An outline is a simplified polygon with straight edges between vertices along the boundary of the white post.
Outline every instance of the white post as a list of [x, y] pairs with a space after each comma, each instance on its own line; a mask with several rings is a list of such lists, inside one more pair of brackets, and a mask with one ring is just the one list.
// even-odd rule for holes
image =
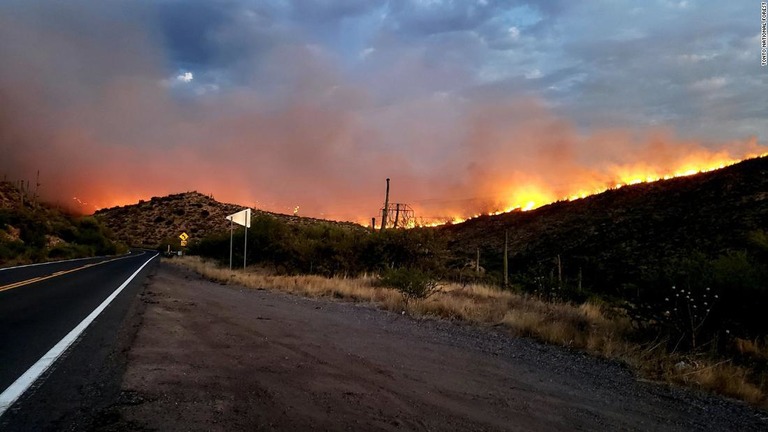
[[233, 219], [230, 219], [230, 261], [229, 259], [230, 267], [229, 265], [231, 271], [232, 269], [233, 255]]
[[247, 249], [247, 238], [248, 224], [246, 224], [245, 229], [244, 251], [244, 264], [243, 268], [245, 272], [246, 267]]

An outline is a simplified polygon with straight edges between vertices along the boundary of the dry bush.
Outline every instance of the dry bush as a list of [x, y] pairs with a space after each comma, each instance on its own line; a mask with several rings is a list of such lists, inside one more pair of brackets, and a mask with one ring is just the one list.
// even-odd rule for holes
[[733, 342], [735, 350], [741, 356], [752, 361], [768, 362], [768, 344], [764, 341], [760, 341], [759, 339], [751, 340], [735, 338]]
[[330, 278], [313, 275], [290, 276], [276, 275], [263, 271], [237, 271], [218, 266], [213, 263], [194, 256], [187, 256], [180, 258], [175, 258], [169, 261], [189, 268], [205, 277], [216, 282], [237, 284], [252, 288], [259, 288], [272, 289], [299, 295], [316, 298], [325, 297], [379, 303], [391, 310], [402, 310], [402, 296], [394, 290], [374, 286], [375, 279], [371, 277], [345, 278], [339, 277]]
[[747, 401], [754, 404], [764, 402], [764, 392], [758, 387], [750, 382], [748, 375], [749, 371], [743, 367], [736, 366], [725, 363], [702, 367], [700, 370], [692, 371], [691, 375], [685, 377], [704, 389], [714, 391], [729, 396]]
[[629, 350], [626, 336], [631, 327], [629, 320], [625, 317], [619, 317], [612, 319], [607, 319], [598, 306], [588, 303], [577, 306], [568, 304], [543, 302], [536, 299], [525, 299], [514, 308], [510, 308], [503, 318], [503, 322], [520, 335], [536, 337], [550, 343], [587, 350], [592, 353], [607, 357], [624, 356]]
[[449, 294], [439, 293], [426, 300], [415, 302], [409, 305], [409, 312], [413, 315], [432, 316], [449, 319], [456, 319], [479, 324], [494, 324], [500, 321], [500, 317], [503, 313], [498, 306], [488, 302], [480, 302], [469, 300], [465, 298], [455, 297]]
[[666, 381], [693, 387], [746, 401], [753, 404], [765, 406], [766, 400], [764, 389], [752, 382], [749, 369], [742, 366], [734, 365], [728, 360], [717, 362], [711, 359], [694, 359], [683, 357], [665, 355], [658, 358], [656, 364], [660, 369], [655, 371], [658, 378]]

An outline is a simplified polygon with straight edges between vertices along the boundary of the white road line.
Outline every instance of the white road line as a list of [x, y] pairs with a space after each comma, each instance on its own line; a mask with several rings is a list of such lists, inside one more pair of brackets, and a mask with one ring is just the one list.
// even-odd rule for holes
[[12, 384], [0, 394], [0, 416], [51, 366], [74, 342], [95, 319], [121, 292], [149, 262], [159, 255], [155, 254], [140, 267], [107, 298], [82, 321]]
[[[104, 258], [109, 256], [98, 256], [96, 257], [89, 257], [73, 259], [62, 260], [37, 263], [17, 266], [0, 268], [0, 272], [8, 270], [30, 267], [45, 265], [77, 261], [83, 260]], [[125, 254], [127, 255], [133, 253], [129, 251]]]

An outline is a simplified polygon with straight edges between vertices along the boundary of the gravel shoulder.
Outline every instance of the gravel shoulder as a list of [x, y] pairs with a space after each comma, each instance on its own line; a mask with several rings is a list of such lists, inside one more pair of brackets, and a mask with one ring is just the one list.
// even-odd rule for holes
[[120, 398], [98, 425], [104, 430], [441, 430], [742, 430], [768, 430], [768, 413], [731, 401], [686, 390], [638, 381], [631, 372], [618, 364], [495, 331], [438, 320], [414, 319], [363, 305], [301, 298], [280, 293], [215, 284], [177, 266], [162, 263], [140, 297], [145, 305], [140, 327], [127, 354], [127, 365], [122, 379]]

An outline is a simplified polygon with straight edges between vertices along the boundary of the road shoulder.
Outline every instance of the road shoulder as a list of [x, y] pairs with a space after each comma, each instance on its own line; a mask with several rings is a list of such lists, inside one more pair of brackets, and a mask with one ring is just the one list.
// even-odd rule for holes
[[111, 412], [113, 423], [103, 425], [103, 429], [178, 430], [650, 430], [765, 430], [764, 413], [739, 403], [675, 388], [640, 382], [626, 369], [615, 363], [493, 331], [439, 320], [417, 320], [362, 305], [300, 298], [289, 295], [209, 282], [187, 270], [163, 263], [143, 297], [146, 307], [143, 323], [130, 350], [122, 387], [123, 401]]

